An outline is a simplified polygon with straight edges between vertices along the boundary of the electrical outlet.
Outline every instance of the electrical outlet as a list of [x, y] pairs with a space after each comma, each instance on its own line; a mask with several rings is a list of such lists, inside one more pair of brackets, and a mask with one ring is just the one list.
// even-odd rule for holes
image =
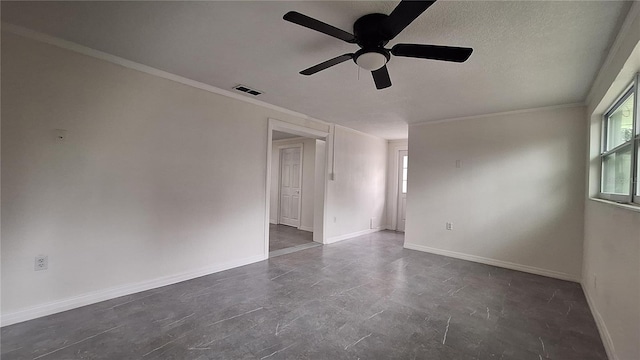
[[447, 222], [446, 225], [446, 230], [453, 230], [453, 223], [449, 222]]
[[34, 270], [36, 271], [47, 270], [48, 268], [48, 256], [44, 255], [40, 255], [35, 257]]

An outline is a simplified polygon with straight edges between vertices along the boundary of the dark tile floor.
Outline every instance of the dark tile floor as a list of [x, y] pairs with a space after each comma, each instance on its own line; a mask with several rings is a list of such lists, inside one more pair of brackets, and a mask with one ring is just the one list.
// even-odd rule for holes
[[312, 232], [300, 230], [294, 227], [279, 224], [279, 225], [270, 224], [269, 229], [269, 252], [306, 244], [313, 243], [313, 234]]
[[606, 359], [603, 347], [580, 286], [574, 283], [403, 249], [401, 233], [381, 232], [330, 245], [303, 250], [250, 265], [3, 328], [1, 332], [1, 360], [22, 359], [344, 359], [501, 359], [534, 360], [549, 359], [570, 360]]

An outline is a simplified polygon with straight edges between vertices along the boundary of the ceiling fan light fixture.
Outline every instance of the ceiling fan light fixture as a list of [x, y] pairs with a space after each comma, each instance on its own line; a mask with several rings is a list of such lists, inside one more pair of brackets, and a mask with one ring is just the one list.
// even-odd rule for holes
[[358, 55], [355, 59], [356, 64], [360, 67], [368, 71], [372, 71], [377, 70], [385, 66], [389, 58], [388, 55], [375, 51], [371, 51], [369, 52], [364, 52]]

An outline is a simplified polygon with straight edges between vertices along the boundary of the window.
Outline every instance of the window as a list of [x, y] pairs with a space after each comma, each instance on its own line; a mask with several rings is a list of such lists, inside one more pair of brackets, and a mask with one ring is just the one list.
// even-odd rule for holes
[[604, 115], [602, 133], [601, 162], [601, 174], [600, 197], [619, 202], [640, 204], [640, 184], [638, 180], [640, 176], [640, 128], [638, 112], [638, 83], [639, 75], [636, 76], [632, 84]]
[[407, 192], [407, 177], [408, 161], [408, 157], [409, 156], [405, 155], [402, 158], [402, 190], [401, 188], [402, 194], [406, 194]]

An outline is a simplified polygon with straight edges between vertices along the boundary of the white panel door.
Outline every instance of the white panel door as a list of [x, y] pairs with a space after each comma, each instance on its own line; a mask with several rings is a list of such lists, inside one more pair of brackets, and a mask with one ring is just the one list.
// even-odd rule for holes
[[399, 152], [399, 158], [398, 167], [399, 171], [398, 178], [398, 203], [397, 226], [397, 231], [405, 232], [406, 206], [407, 182], [408, 160], [408, 151], [403, 150]]
[[302, 170], [301, 166], [302, 156], [302, 147], [290, 147], [281, 149], [280, 156], [280, 210], [279, 223], [296, 227], [300, 227], [301, 191], [301, 180]]

